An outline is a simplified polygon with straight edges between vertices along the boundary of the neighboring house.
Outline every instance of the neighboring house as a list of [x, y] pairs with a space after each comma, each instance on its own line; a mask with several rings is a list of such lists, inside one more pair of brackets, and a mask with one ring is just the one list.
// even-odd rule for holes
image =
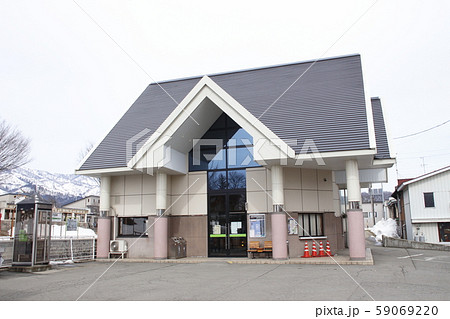
[[100, 200], [100, 196], [91, 195], [86, 197], [79, 200], [74, 201], [63, 206], [61, 207], [66, 208], [72, 208], [87, 209], [89, 212], [89, 214], [97, 215], [99, 214]]
[[[385, 212], [385, 208], [383, 196], [383, 189], [370, 189], [368, 194], [366, 193], [367, 196], [362, 198], [362, 207], [364, 218], [364, 224], [366, 228], [373, 227], [373, 225], [382, 219], [387, 217]], [[372, 192], [372, 196], [373, 200], [371, 202], [371, 197], [370, 192]]]
[[364, 226], [367, 228], [373, 227], [375, 220], [375, 224], [384, 218], [384, 213], [385, 215], [384, 208], [385, 210], [384, 203], [382, 202], [373, 202], [373, 208], [371, 203], [364, 203], [363, 202], [362, 207], [364, 218]]
[[396, 162], [391, 158], [380, 99], [367, 96], [365, 92], [360, 55], [349, 55], [340, 57], [161, 82], [150, 84], [103, 140], [90, 153], [77, 169], [77, 173], [101, 178], [100, 213], [98, 224], [97, 257], [108, 258], [110, 239], [127, 240], [129, 249], [127, 257], [164, 259], [168, 257], [168, 244], [172, 236], [181, 236], [187, 240], [187, 256], [246, 256], [250, 241], [257, 241], [262, 246], [267, 240], [273, 243], [273, 259], [284, 259], [303, 255], [305, 241], [317, 240], [330, 241], [332, 252], [344, 248], [343, 220], [339, 206], [339, 189], [347, 189], [348, 203], [346, 218], [351, 259], [365, 258], [365, 244], [361, 203], [361, 188], [387, 181], [386, 169]]
[[7, 194], [0, 195], [0, 219], [3, 220], [10, 220], [14, 218], [14, 215], [16, 207], [16, 202], [17, 202], [24, 198], [25, 196], [18, 194], [11, 193], [10, 195], [9, 193]]
[[97, 216], [99, 216], [100, 196], [91, 195], [86, 197], [67, 204], [53, 211], [62, 214], [62, 220], [65, 221], [69, 218], [74, 218], [81, 222], [87, 223], [91, 229], [96, 227]]
[[59, 208], [54, 206], [52, 210], [53, 214], [53, 221], [56, 221], [65, 222], [69, 219], [75, 219], [79, 222], [83, 223], [87, 223], [89, 210], [88, 209], [78, 208], [71, 208], [63, 207]]
[[0, 235], [11, 235], [11, 226], [13, 226], [15, 215], [14, 217], [17, 202], [25, 198], [25, 196], [21, 194], [10, 193], [6, 194], [0, 195]]
[[405, 230], [406, 238], [410, 240], [414, 240], [423, 236], [425, 241], [433, 243], [446, 242], [450, 242], [450, 165], [443, 168], [415, 178], [406, 180], [399, 181], [399, 185], [396, 189], [392, 196], [397, 199], [397, 207], [400, 211], [400, 216], [404, 216], [403, 221]]

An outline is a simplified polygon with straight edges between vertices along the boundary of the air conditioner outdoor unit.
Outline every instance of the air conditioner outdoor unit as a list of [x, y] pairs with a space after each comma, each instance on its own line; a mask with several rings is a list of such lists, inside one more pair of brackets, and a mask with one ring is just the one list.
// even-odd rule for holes
[[126, 241], [124, 240], [111, 240], [110, 243], [110, 252], [126, 252], [128, 248], [128, 245]]

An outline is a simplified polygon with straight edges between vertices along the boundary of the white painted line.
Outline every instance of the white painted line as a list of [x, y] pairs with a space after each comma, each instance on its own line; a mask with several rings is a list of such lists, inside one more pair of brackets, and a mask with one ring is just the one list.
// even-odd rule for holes
[[397, 257], [398, 259], [402, 259], [415, 257], [423, 255], [424, 254], [417, 254], [415, 255], [410, 255], [401, 257]]
[[424, 259], [412, 259], [410, 260], [417, 261], [429, 262], [434, 263], [445, 263], [450, 264], [450, 262], [440, 261], [422, 260]]

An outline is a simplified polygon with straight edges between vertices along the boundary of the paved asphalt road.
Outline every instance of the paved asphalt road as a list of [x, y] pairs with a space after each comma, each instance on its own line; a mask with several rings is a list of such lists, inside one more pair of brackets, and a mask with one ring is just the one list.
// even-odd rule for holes
[[230, 264], [222, 261], [197, 264], [122, 263], [118, 262], [112, 267], [89, 290], [88, 287], [112, 264], [90, 262], [58, 267], [49, 271], [29, 274], [0, 271], [0, 300], [76, 300], [82, 295], [81, 300], [310, 300], [365, 301], [374, 299], [378, 301], [399, 300], [450, 300], [450, 252], [379, 247], [371, 246], [375, 265], [367, 266], [348, 265], [341, 268], [337, 265], [285, 265], [263, 264]]

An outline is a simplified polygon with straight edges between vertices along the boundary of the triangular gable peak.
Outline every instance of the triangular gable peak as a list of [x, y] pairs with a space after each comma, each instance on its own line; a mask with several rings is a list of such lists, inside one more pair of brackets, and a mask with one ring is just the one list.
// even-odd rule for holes
[[164, 168], [175, 173], [187, 173], [187, 154], [192, 148], [195, 139], [200, 139], [203, 135], [221, 114], [225, 113], [253, 137], [254, 145], [254, 160], [264, 165], [267, 161], [284, 160], [295, 157], [295, 151], [275, 134], [209, 77], [205, 75], [186, 96], [176, 108], [138, 150], [127, 165], [130, 169], [143, 170]]

